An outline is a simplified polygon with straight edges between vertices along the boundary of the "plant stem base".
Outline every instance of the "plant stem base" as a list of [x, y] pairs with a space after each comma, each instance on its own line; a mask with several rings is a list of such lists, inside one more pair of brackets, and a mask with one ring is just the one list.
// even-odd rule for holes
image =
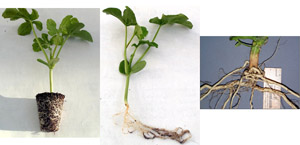
[[44, 92], [46, 93], [41, 93], [36, 95], [37, 107], [38, 105], [38, 111], [40, 123], [40, 127], [41, 131], [48, 132], [55, 132], [59, 130], [59, 125], [61, 120], [61, 116], [63, 108], [64, 98], [66, 97], [62, 94], [58, 93], [52, 93]]

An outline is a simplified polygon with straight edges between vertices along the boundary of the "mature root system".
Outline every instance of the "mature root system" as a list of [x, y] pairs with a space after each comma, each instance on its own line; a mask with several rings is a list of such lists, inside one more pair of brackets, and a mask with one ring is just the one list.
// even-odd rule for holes
[[[216, 93], [218, 97], [219, 95], [220, 97], [215, 105], [215, 109], [216, 108], [223, 94], [229, 89], [229, 93], [228, 97], [222, 106], [222, 109], [226, 108], [226, 107], [230, 100], [230, 104], [229, 107], [230, 109], [234, 108], [238, 108], [238, 106], [240, 102], [241, 96], [239, 92], [246, 90], [251, 89], [251, 94], [249, 102], [251, 110], [252, 108], [253, 110], [253, 97], [254, 91], [267, 92], [276, 94], [281, 97], [282, 97], [285, 102], [292, 108], [294, 109], [298, 109], [299, 107], [292, 100], [287, 97], [287, 94], [291, 94], [297, 97], [298, 98], [300, 98], [300, 95], [291, 89], [284, 85], [280, 83], [270, 79], [266, 78], [263, 71], [259, 68], [253, 67], [249, 69], [248, 65], [249, 63], [250, 62], [246, 61], [243, 66], [232, 71], [224, 76], [217, 82], [213, 85], [203, 84], [200, 88], [201, 91], [206, 90], [208, 90], [201, 94], [200, 100], [202, 100], [208, 96], [210, 94], [214, 95], [212, 96], [214, 97]], [[258, 85], [257, 86], [257, 82], [264, 82], [268, 84], [273, 84], [279, 86], [285, 90], [285, 92], [283, 91], [277, 90], [267, 87], [262, 87]], [[225, 79], [232, 75], [239, 74], [242, 70], [242, 72], [239, 79], [233, 80], [225, 84], [221, 84]], [[236, 95], [237, 96], [239, 97], [237, 103], [233, 106], [233, 101]]]
[[119, 115], [124, 113], [124, 120], [122, 130], [123, 133], [132, 133], [136, 131], [137, 131], [141, 132], [144, 138], [147, 139], [153, 139], [157, 138], [166, 139], [170, 139], [175, 140], [182, 144], [192, 137], [190, 132], [189, 130], [185, 130], [180, 127], [177, 128], [173, 130], [169, 130], [161, 128], [157, 128], [149, 126], [144, 124], [140, 121], [134, 118], [129, 112], [129, 105], [127, 105], [126, 108], [125, 112], [119, 113], [115, 115]]
[[59, 130], [59, 125], [61, 120], [61, 116], [63, 108], [64, 98], [66, 97], [62, 94], [58, 93], [45, 93], [47, 92], [39, 94], [36, 97], [37, 104], [38, 106], [38, 111], [40, 123], [40, 127], [41, 131], [50, 132], [55, 132]]

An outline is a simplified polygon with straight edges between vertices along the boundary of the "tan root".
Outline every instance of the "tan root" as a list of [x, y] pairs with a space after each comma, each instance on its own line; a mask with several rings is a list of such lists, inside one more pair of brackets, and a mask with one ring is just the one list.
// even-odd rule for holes
[[[238, 93], [241, 88], [242, 87], [251, 89], [251, 94], [249, 102], [251, 110], [252, 108], [253, 110], [253, 97], [254, 91], [267, 92], [276, 94], [283, 98], [283, 99], [291, 108], [298, 109], [299, 107], [293, 102], [288, 98], [286, 94], [291, 94], [300, 99], [300, 95], [294, 91], [283, 84], [270, 79], [265, 77], [263, 71], [259, 68], [252, 67], [249, 71], [247, 66], [250, 62], [246, 61], [243, 66], [232, 71], [224, 76], [217, 82], [213, 85], [212, 86], [207, 84], [205, 84], [200, 87], [200, 91], [207, 89], [207, 91], [202, 94], [201, 93], [200, 100], [202, 100], [207, 97], [210, 93], [219, 92], [217, 91], [222, 90], [222, 92], [220, 98], [219, 98], [215, 107], [215, 109], [218, 104], [220, 99], [226, 90], [229, 90], [229, 94], [228, 97], [221, 108], [225, 109], [230, 99], [230, 104], [229, 109], [233, 108], [233, 104], [232, 103], [235, 96], [238, 95], [239, 97], [239, 101], [238, 99], [237, 106], [238, 106], [241, 97], [240, 97], [239, 93]], [[266, 87], [262, 87], [258, 85], [257, 86], [257, 82], [261, 82], [269, 84], [273, 84], [279, 86], [284, 89], [287, 93], [285, 93], [281, 91]], [[242, 74], [240, 78], [229, 82], [225, 84], [221, 84], [226, 78], [243, 70]]]
[[115, 114], [118, 115], [125, 113], [124, 114], [124, 120], [122, 128], [122, 132], [125, 133], [132, 133], [136, 131], [137, 131], [141, 132], [144, 138], [147, 139], [156, 139], [154, 138], [169, 139], [175, 140], [178, 142], [182, 144], [192, 137], [190, 132], [189, 130], [185, 130], [180, 127], [177, 128], [173, 130], [169, 130], [161, 128], [157, 128], [149, 126], [144, 124], [140, 121], [134, 118], [129, 112], [129, 105], [127, 105], [125, 111], [121, 113]]

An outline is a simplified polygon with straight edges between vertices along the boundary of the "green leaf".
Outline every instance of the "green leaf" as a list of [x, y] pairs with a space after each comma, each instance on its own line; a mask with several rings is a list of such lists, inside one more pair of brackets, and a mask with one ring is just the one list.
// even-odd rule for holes
[[19, 12], [19, 14], [21, 14], [24, 19], [30, 20], [30, 15], [27, 10], [26, 8], [18, 8]]
[[160, 19], [157, 17], [150, 19], [149, 22], [152, 23], [161, 25], [170, 24], [176, 24], [174, 23], [179, 24], [185, 26], [191, 29], [192, 29], [193, 25], [189, 20], [188, 22], [188, 17], [183, 14], [171, 15], [165, 15], [163, 14], [161, 19]]
[[2, 14], [3, 17], [6, 18], [11, 18], [9, 19], [13, 21], [18, 19], [21, 18], [23, 17], [21, 16], [16, 8], [6, 8], [4, 12]]
[[121, 10], [117, 8], [106, 8], [108, 9], [104, 9], [103, 12], [109, 15], [115, 16], [117, 18], [125, 25], [124, 19], [123, 19]]
[[122, 60], [119, 65], [119, 72], [125, 75], [126, 75], [125, 70], [125, 66], [124, 62], [126, 61]]
[[145, 67], [146, 63], [146, 61], [139, 61], [141, 62], [136, 62], [138, 63], [134, 64], [131, 70], [131, 73], [136, 73], [140, 71]]
[[136, 37], [137, 36], [139, 40], [144, 39], [144, 37], [146, 37], [148, 33], [147, 29], [145, 28], [147, 27], [136, 25], [135, 27], [135, 31], [134, 29], [135, 33]]
[[52, 37], [50, 41], [51, 44], [60, 45], [62, 45], [63, 41], [63, 37], [59, 35], [56, 35]]
[[49, 68], [52, 69], [53, 69], [55, 65], [59, 60], [59, 58], [54, 58], [50, 60], [49, 63]]
[[[42, 47], [42, 48], [46, 49], [50, 47], [50, 43], [48, 39], [48, 35], [44, 33], [42, 34], [42, 38], [38, 38], [38, 40], [40, 43]], [[41, 51], [41, 48], [40, 48], [36, 39], [34, 39], [33, 42], [32, 46], [34, 51], [37, 52]]]
[[137, 25], [136, 18], [134, 13], [127, 5], [125, 9], [123, 12], [123, 16], [122, 17], [122, 13], [120, 9], [116, 8], [108, 8], [102, 11], [105, 13], [109, 15], [112, 15], [119, 19], [124, 25], [129, 26], [133, 25]]
[[30, 18], [31, 20], [35, 20], [39, 18], [39, 16], [38, 12], [34, 9], [32, 9], [32, 14], [31, 12]]
[[137, 25], [136, 18], [134, 13], [127, 5], [126, 8], [123, 13], [123, 19], [125, 23], [126, 26], [135, 25]]
[[44, 33], [42, 34], [42, 38], [45, 42], [49, 42], [48, 35], [49, 34]]
[[154, 42], [150, 42], [149, 40], [140, 40], [138, 44], [134, 44], [136, 43], [132, 44], [132, 46], [136, 47], [140, 47], [138, 46], [146, 44], [151, 47], [155, 47], [158, 48], [158, 44]]
[[42, 23], [39, 21], [33, 21], [33, 24], [35, 24], [37, 28], [37, 29], [41, 31], [43, 28]]
[[70, 20], [71, 24], [79, 23], [78, 19], [74, 17], [75, 18], [73, 18]]
[[37, 61], [47, 66], [48, 67], [49, 67], [48, 63], [41, 59], [37, 59]]
[[68, 15], [65, 17], [64, 18], [61, 23], [59, 27], [59, 29], [63, 34], [67, 35], [68, 34], [68, 30], [67, 29], [71, 23], [71, 19], [73, 16], [72, 15]]
[[69, 27], [67, 27], [68, 34], [73, 35], [71, 34], [76, 33], [80, 31], [80, 29], [82, 29], [85, 25], [82, 23], [73, 23], [75, 24], [70, 24]]
[[18, 34], [22, 36], [24, 36], [30, 34], [32, 29], [31, 26], [30, 22], [25, 22], [21, 24], [18, 29]]
[[160, 25], [162, 24], [161, 20], [157, 17], [155, 17], [151, 19], [150, 18], [149, 22], [152, 23]]
[[56, 22], [54, 20], [50, 19], [47, 20], [47, 24], [48, 34], [51, 36], [53, 36], [58, 33], [58, 30], [56, 28]]
[[88, 40], [87, 41], [93, 42], [93, 40], [91, 34], [85, 30], [82, 30], [78, 32], [73, 34], [73, 36], [79, 37], [80, 38], [84, 40]]
[[33, 50], [34, 52], [38, 52], [42, 50], [40, 48], [38, 44], [39, 43], [34, 42], [32, 45]]

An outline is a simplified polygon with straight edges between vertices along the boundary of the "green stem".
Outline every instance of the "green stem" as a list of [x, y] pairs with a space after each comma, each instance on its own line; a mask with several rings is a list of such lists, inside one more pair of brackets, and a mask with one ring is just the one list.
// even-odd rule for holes
[[49, 59], [46, 53], [38, 39], [38, 38], [36, 34], [32, 21], [29, 21], [31, 25], [33, 32], [33, 33], [38, 44], [40, 48], [45, 56], [48, 63], [49, 63]]
[[69, 34], [63, 42], [56, 56], [57, 59], [59, 55], [61, 51], [61, 50], [65, 43], [68, 39], [70, 36]]
[[50, 93], [54, 92], [53, 91], [53, 69], [49, 69], [49, 73], [50, 87]]
[[137, 46], [131, 56], [129, 63], [130, 68], [132, 63], [132, 62], [138, 47]]
[[[125, 47], [128, 48], [128, 47], [133, 39], [135, 35], [135, 34], [134, 32], [131, 38]], [[127, 36], [127, 35], [126, 34], [126, 36]]]
[[124, 101], [126, 107], [128, 104], [128, 93], [129, 85], [130, 75], [129, 73], [126, 77], [126, 86], [125, 88]]
[[124, 54], [124, 61], [125, 73], [128, 74], [129, 72], [128, 68], [127, 53], [127, 26], [125, 26], [125, 39]]
[[[140, 62], [149, 50], [150, 50], [151, 46], [149, 46], [142, 55], [137, 61], [136, 63]], [[154, 38], [153, 36], [152, 42], [154, 42], [157, 36], [159, 31], [161, 30], [159, 29], [163, 26], [161, 25], [160, 25], [156, 32]]]
[[50, 52], [50, 60], [53, 59], [52, 48], [48, 47], [50, 48], [48, 48]]
[[52, 56], [54, 56], [57, 48], [58, 46], [59, 45], [55, 45], [55, 46]]

